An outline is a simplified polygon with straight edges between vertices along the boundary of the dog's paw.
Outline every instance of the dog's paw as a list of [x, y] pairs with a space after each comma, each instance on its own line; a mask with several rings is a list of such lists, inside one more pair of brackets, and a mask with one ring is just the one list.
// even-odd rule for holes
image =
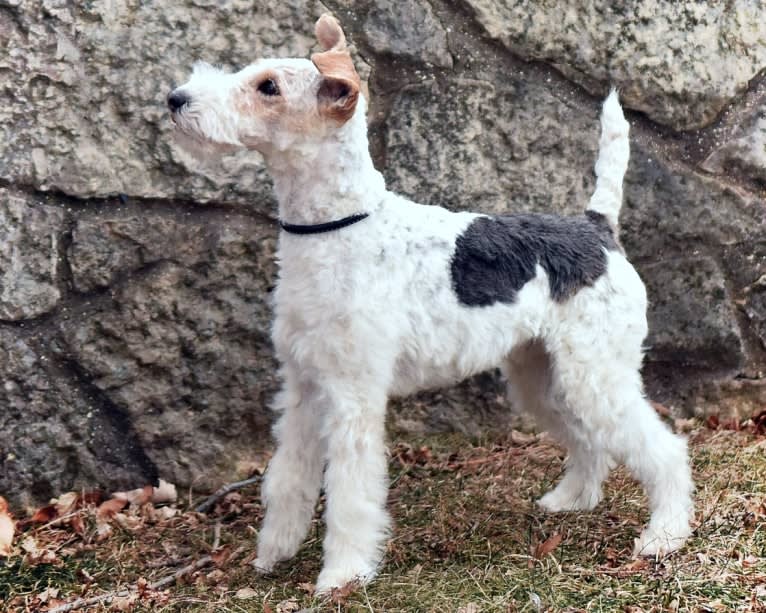
[[687, 522], [679, 522], [674, 525], [669, 525], [658, 527], [650, 525], [643, 531], [639, 538], [634, 540], [634, 557], [663, 557], [681, 548], [691, 534], [691, 529]]
[[376, 569], [367, 567], [353, 571], [350, 567], [342, 567], [340, 568], [323, 568], [317, 580], [315, 589], [317, 594], [326, 596], [331, 595], [333, 590], [342, 589], [345, 591], [350, 589], [353, 590], [354, 586], [360, 586], [369, 583], [374, 577], [376, 573]]
[[536, 503], [546, 511], [553, 512], [576, 511], [581, 510], [586, 511], [594, 509], [600, 501], [602, 496], [600, 491], [586, 490], [580, 490], [577, 492], [572, 492], [558, 486], [540, 498]]
[[269, 574], [273, 571], [276, 561], [272, 560], [266, 558], [258, 557], [250, 563], [251, 565], [257, 573], [262, 575]]

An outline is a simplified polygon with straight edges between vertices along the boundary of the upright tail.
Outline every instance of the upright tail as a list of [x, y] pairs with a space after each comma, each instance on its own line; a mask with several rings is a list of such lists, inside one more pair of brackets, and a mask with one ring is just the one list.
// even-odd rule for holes
[[598, 157], [595, 167], [595, 173], [597, 178], [595, 190], [586, 209], [602, 214], [606, 218], [612, 228], [616, 229], [623, 196], [622, 186], [629, 159], [629, 124], [625, 119], [619, 101], [617, 91], [613, 88], [603, 104], [601, 119], [601, 132]]

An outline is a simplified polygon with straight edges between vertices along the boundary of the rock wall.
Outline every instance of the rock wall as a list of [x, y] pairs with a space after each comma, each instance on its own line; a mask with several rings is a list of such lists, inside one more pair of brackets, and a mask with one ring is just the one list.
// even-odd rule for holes
[[[599, 105], [610, 84], [619, 85], [632, 127], [632, 158], [627, 180], [621, 239], [648, 284], [651, 301], [646, 377], [650, 394], [679, 411], [742, 411], [766, 399], [766, 27], [766, 5], [746, 0], [701, 3], [658, 0], [632, 3], [590, 2], [559, 3], [512, 0], [391, 0], [169, 1], [0, 0], [0, 492], [20, 506], [81, 485], [115, 488], [141, 485], [158, 474], [170, 481], [204, 490], [239, 476], [268, 444], [268, 401], [277, 384], [269, 340], [269, 292], [274, 281], [275, 202], [260, 159], [240, 154], [213, 166], [194, 161], [174, 145], [164, 107], [165, 95], [200, 58], [235, 69], [260, 56], [308, 56], [315, 17], [329, 9], [342, 20], [371, 93], [371, 151], [392, 188], [422, 202], [487, 211], [580, 211], [593, 188]], [[425, 430], [458, 428], [472, 432], [505, 424], [509, 417], [498, 378], [492, 372], [454, 388], [396, 403], [392, 418], [396, 427]]]

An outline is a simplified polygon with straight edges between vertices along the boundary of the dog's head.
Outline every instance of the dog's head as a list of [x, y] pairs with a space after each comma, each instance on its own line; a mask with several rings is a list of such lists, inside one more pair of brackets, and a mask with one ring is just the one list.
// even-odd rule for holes
[[187, 145], [201, 149], [225, 151], [243, 147], [267, 153], [274, 150], [282, 151], [305, 144], [327, 139], [328, 133], [339, 130], [355, 115], [360, 100], [360, 79], [353, 65], [341, 27], [334, 17], [326, 13], [316, 22], [315, 33], [323, 52], [312, 54], [311, 59], [262, 59], [231, 75], [202, 62], [197, 63], [188, 82], [172, 91], [167, 100], [172, 119]]

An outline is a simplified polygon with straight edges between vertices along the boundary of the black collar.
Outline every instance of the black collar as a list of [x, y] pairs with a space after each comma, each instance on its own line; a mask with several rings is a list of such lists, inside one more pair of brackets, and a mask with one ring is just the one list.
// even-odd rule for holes
[[364, 219], [368, 217], [370, 213], [359, 213], [334, 221], [316, 224], [308, 224], [304, 225], [298, 224], [291, 224], [280, 220], [279, 224], [282, 229], [289, 233], [302, 235], [323, 233], [344, 228]]

